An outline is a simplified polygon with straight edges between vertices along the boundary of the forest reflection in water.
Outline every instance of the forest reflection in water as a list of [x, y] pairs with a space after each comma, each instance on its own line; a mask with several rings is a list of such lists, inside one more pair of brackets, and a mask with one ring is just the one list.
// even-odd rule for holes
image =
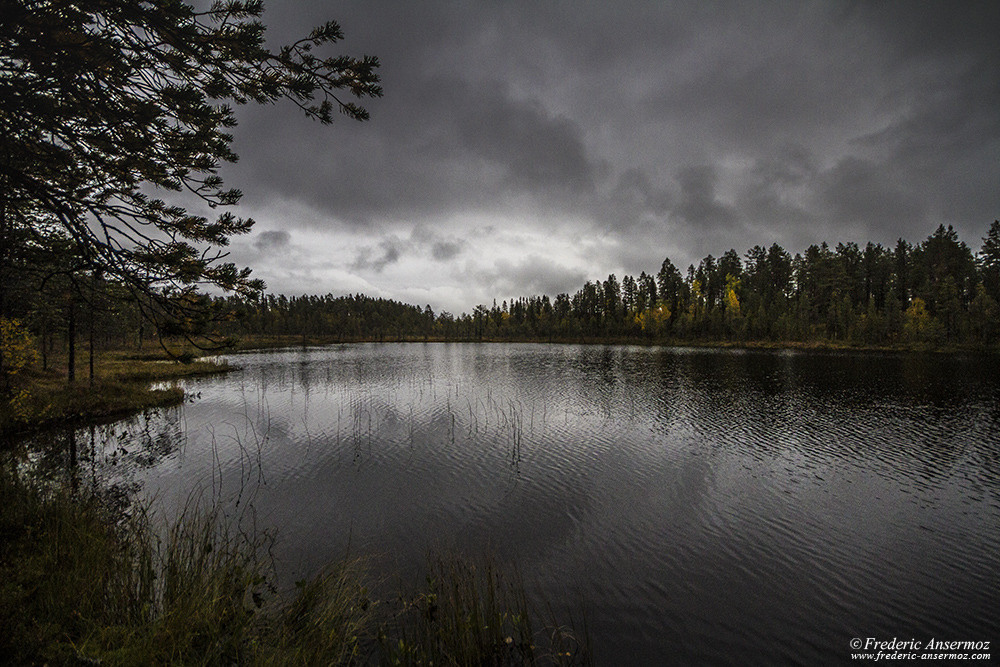
[[[848, 642], [854, 636], [996, 639], [1000, 598], [1000, 366], [996, 358], [906, 354], [755, 351], [509, 344], [367, 344], [235, 354], [236, 373], [185, 382], [192, 401], [181, 407], [75, 433], [81, 474], [153, 495], [167, 513], [198, 492], [277, 532], [278, 571], [287, 584], [346, 554], [375, 556], [394, 577], [420, 571], [429, 548], [517, 560], [531, 587], [556, 606], [577, 612], [585, 605], [598, 663], [621, 656], [650, 661], [663, 654], [691, 660], [813, 661], [849, 655]], [[66, 447], [36, 448], [34, 466], [58, 472]]]

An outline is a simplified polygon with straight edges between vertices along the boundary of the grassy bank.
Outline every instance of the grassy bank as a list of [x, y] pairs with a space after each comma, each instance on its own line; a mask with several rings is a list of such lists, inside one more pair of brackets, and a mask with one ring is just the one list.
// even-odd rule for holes
[[123, 509], [94, 490], [38, 484], [24, 478], [8, 455], [0, 468], [0, 628], [0, 664], [165, 664], [244, 665], [385, 664], [571, 664], [585, 661], [584, 644], [567, 630], [536, 623], [520, 580], [488, 562], [475, 566], [451, 558], [432, 561], [423, 587], [380, 599], [371, 593], [377, 587], [358, 562], [335, 563], [312, 580], [300, 582], [289, 597], [274, 593], [271, 562], [266, 558], [268, 541], [237, 531], [209, 510], [192, 510], [166, 530], [155, 530], [142, 508]]
[[59, 357], [53, 359], [48, 370], [32, 367], [19, 380], [17, 396], [13, 401], [0, 401], [0, 434], [8, 435], [40, 430], [58, 424], [91, 423], [109, 420], [146, 409], [176, 404], [183, 400], [183, 391], [177, 387], [151, 387], [155, 383], [186, 377], [226, 372], [231, 369], [227, 364], [204, 361], [190, 361], [186, 363], [170, 359], [163, 353], [137, 353], [125, 351], [108, 351], [95, 357], [93, 382], [89, 377], [89, 366], [85, 360], [78, 360], [77, 379], [69, 383], [65, 358]]

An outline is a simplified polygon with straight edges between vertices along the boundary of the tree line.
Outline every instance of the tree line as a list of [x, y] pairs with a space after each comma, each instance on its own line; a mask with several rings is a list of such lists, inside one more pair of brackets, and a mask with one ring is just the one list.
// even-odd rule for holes
[[54, 350], [71, 354], [79, 344], [85, 349], [140, 348], [155, 341], [199, 339], [214, 347], [239, 338], [292, 337], [341, 342], [413, 340], [485, 341], [758, 342], [836, 343], [845, 345], [995, 348], [1000, 330], [1000, 221], [994, 221], [975, 254], [952, 227], [941, 226], [917, 245], [901, 239], [891, 249], [874, 243], [817, 244], [793, 255], [779, 245], [755, 246], [741, 256], [732, 248], [717, 258], [709, 255], [682, 273], [668, 257], [656, 271], [589, 281], [573, 294], [535, 295], [480, 306], [459, 315], [363, 294], [290, 296], [258, 293], [210, 297], [203, 293], [188, 294], [189, 306], [181, 315], [152, 325], [144, 315], [149, 299], [81, 261], [68, 242], [62, 254], [23, 252], [5, 284], [5, 310], [35, 337], [43, 368]]
[[655, 272], [589, 281], [573, 294], [528, 296], [477, 307], [460, 315], [364, 296], [268, 296], [247, 300], [236, 296], [216, 301], [242, 313], [225, 327], [226, 334], [322, 336], [339, 340], [404, 340], [408, 339], [561, 341], [568, 340], [833, 342], [847, 344], [993, 347], [1000, 331], [1000, 222], [995, 221], [975, 254], [952, 227], [940, 226], [920, 244], [899, 240], [892, 249], [873, 243], [818, 244], [793, 255], [779, 245], [753, 247], [742, 257], [733, 249], [716, 258], [710, 255], [681, 273], [668, 257]]

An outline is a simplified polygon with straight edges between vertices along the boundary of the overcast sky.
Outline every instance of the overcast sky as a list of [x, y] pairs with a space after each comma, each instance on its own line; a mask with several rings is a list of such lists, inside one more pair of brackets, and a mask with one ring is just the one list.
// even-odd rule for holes
[[346, 38], [330, 52], [379, 56], [385, 97], [365, 102], [373, 118], [364, 124], [340, 116], [332, 127], [310, 122], [291, 104], [239, 109], [234, 148], [242, 160], [222, 170], [227, 183], [246, 192], [239, 211], [258, 220], [253, 233], [233, 240], [231, 257], [267, 281], [271, 293], [366, 293], [459, 313], [479, 304], [528, 294], [574, 292], [587, 280], [656, 271], [667, 256], [683, 271], [702, 257], [777, 242], [793, 253], [820, 241], [894, 244], [899, 236], [919, 243], [940, 223], [952, 224], [975, 252], [1000, 206], [1000, 2], [826, 2], [738, 3], [342, 2], [271, 0], [264, 14], [271, 45], [293, 40], [329, 18], [340, 22]]

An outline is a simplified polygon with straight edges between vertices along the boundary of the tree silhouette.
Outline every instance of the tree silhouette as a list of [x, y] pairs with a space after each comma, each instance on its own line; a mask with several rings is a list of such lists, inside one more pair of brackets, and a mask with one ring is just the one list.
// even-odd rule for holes
[[990, 226], [987, 236], [983, 238], [983, 243], [978, 257], [978, 261], [983, 283], [987, 294], [995, 301], [1000, 300], [1000, 221], [996, 220]]
[[[335, 110], [360, 121], [368, 118], [367, 111], [342, 95], [375, 96], [381, 95], [375, 57], [318, 56], [313, 51], [343, 38], [339, 26], [332, 21], [313, 30], [307, 37], [274, 51], [265, 48], [261, 1], [218, 1], [202, 12], [179, 0], [155, 0], [131, 2], [32, 0], [0, 0], [0, 283], [9, 266], [15, 239], [44, 249], [57, 234], [70, 239], [88, 266], [145, 298], [146, 317], [182, 323], [197, 300], [189, 298], [199, 285], [212, 284], [245, 297], [264, 286], [246, 270], [224, 261], [230, 236], [248, 233], [254, 221], [225, 212], [213, 220], [151, 194], [155, 190], [180, 193], [211, 208], [237, 204], [242, 192], [224, 188], [218, 173], [221, 163], [236, 161], [227, 130], [237, 123], [230, 103], [268, 103], [285, 97], [320, 123], [331, 123]], [[0, 316], [6, 307], [0, 293]]]

